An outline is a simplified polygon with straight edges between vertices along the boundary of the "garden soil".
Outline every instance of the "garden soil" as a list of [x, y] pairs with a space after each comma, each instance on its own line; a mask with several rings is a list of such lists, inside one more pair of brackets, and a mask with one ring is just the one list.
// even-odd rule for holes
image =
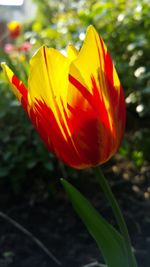
[[[43, 191], [40, 195], [33, 189], [28, 192], [25, 189], [20, 196], [9, 198], [9, 201], [2, 201], [6, 191], [1, 192], [1, 202], [0, 231], [0, 267], [55, 267], [59, 266], [66, 267], [93, 267], [104, 266], [103, 258], [100, 254], [96, 244], [85, 228], [73, 209], [58, 179], [55, 185], [55, 193], [51, 197], [48, 193]], [[139, 267], [150, 267], [150, 188], [149, 179], [150, 169], [147, 163], [139, 169], [135, 168], [131, 163], [125, 160], [117, 159], [117, 163], [112, 163], [104, 167], [105, 176], [108, 177], [109, 182], [123, 212], [128, 227], [137, 261]], [[91, 170], [84, 172], [79, 172], [79, 178], [68, 180], [73, 184], [88, 198], [89, 198], [97, 209], [111, 224], [117, 227], [110, 208], [105, 199], [93, 175]], [[56, 257], [57, 263], [51, 256], [51, 252]]]

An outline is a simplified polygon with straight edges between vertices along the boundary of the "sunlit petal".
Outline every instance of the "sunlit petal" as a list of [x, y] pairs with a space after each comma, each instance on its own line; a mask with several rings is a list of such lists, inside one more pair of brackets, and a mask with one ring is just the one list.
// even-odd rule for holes
[[68, 57], [71, 61], [75, 60], [77, 57], [79, 52], [74, 46], [70, 44], [71, 45], [68, 45], [67, 49], [67, 53]]
[[64, 101], [65, 101], [67, 93], [68, 78], [68, 74], [70, 62], [70, 60], [68, 59], [59, 52], [57, 50], [43, 46], [37, 52], [32, 58], [30, 61], [30, 70], [28, 82], [28, 85], [31, 98], [31, 101], [34, 101], [34, 99], [43, 100], [49, 105], [53, 107], [54, 105], [55, 100], [59, 99], [60, 98]]
[[28, 94], [27, 90], [22, 82], [18, 79], [16, 75], [15, 76], [13, 72], [5, 63], [1, 63], [1, 65], [5, 74], [6, 77], [14, 93], [25, 109], [27, 109], [28, 101], [27, 96], [28, 98]]
[[110, 159], [117, 150], [123, 137], [125, 125], [125, 104], [123, 92], [117, 73], [109, 53], [103, 41], [96, 31], [93, 26], [88, 27], [84, 42], [79, 53], [73, 45], [68, 45], [68, 57], [66, 57], [53, 48], [41, 47], [33, 57], [30, 62], [30, 72], [28, 82], [28, 92], [22, 83], [4, 63], [2, 66], [5, 74], [15, 94], [20, 101], [27, 112], [34, 126], [49, 149], [55, 153], [57, 157], [72, 167], [79, 169], [95, 166], [103, 163]]

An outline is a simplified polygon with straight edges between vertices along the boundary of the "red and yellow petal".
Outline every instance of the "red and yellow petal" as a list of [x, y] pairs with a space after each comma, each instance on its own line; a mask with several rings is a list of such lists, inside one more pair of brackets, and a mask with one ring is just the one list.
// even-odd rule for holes
[[[67, 117], [65, 113], [67, 108], [67, 103], [68, 83], [69, 85], [68, 76], [69, 68], [71, 60], [67, 58], [60, 54], [57, 50], [44, 47], [41, 47], [31, 60], [30, 65], [31, 66], [30, 71], [28, 82], [30, 98], [30, 104], [31, 108], [30, 112], [30, 116], [34, 124], [47, 146], [51, 147], [57, 156], [65, 161], [65, 162], [70, 161], [69, 165], [76, 165], [75, 160], [79, 161], [80, 157], [72, 139], [70, 130], [68, 126]], [[62, 145], [62, 149], [58, 149], [61, 147]], [[66, 151], [70, 151], [69, 153]], [[75, 48], [74, 51], [75, 54]]]
[[64, 103], [66, 101], [68, 82], [68, 75], [70, 63], [70, 60], [64, 56], [58, 51], [56, 49], [44, 47], [43, 45], [32, 58], [30, 61], [30, 70], [28, 82], [28, 87], [31, 99], [31, 102], [36, 100], [34, 99], [43, 100], [44, 100], [45, 103], [53, 109], [54, 113], [55, 113], [55, 102], [61, 98]]
[[104, 163], [115, 153], [119, 146], [124, 133], [125, 121], [125, 105], [123, 93], [118, 76], [110, 56], [104, 43], [95, 30], [91, 25], [87, 31], [83, 46], [79, 52], [72, 46], [68, 46], [68, 58], [64, 56], [54, 49], [45, 47], [41, 47], [31, 60], [30, 65], [30, 72], [28, 82], [29, 93], [24, 86], [8, 67], [4, 63], [2, 67], [14, 92], [24, 107], [38, 132], [46, 144], [56, 155], [70, 166], [80, 169], [93, 166]]
[[[75, 144], [81, 154], [85, 153], [83, 157], [86, 161], [92, 162], [93, 165], [107, 161], [117, 150], [122, 139], [125, 125], [125, 104], [122, 90], [119, 79], [111, 58], [104, 43], [92, 26], [90, 26], [87, 31], [84, 43], [77, 58], [71, 63], [69, 75], [69, 81], [70, 81], [68, 97], [68, 106], [70, 119], [74, 128], [73, 132], [76, 132]], [[89, 121], [89, 113], [91, 117]], [[82, 138], [82, 145], [81, 142], [81, 136]], [[90, 124], [92, 126], [92, 132]]]
[[25, 86], [24, 85], [17, 77], [12, 71], [5, 63], [1, 63], [1, 65], [3, 69], [3, 70], [12, 90], [18, 99], [21, 103], [24, 109], [27, 111], [28, 105], [28, 92]]
[[[65, 130], [66, 132], [66, 136], [64, 137], [61, 132], [59, 126], [59, 125], [50, 107], [49, 107], [42, 101], [37, 101], [33, 109], [31, 107], [30, 116], [30, 117], [36, 129], [47, 146], [50, 150], [54, 152], [57, 157], [61, 160], [62, 160], [67, 164], [75, 168], [77, 167], [80, 168], [85, 168], [84, 163], [77, 151], [72, 141], [72, 137], [71, 137], [66, 130], [66, 126], [64, 125], [62, 121], [62, 125], [64, 128], [64, 132]], [[66, 119], [67, 121], [67, 116]]]
[[41, 101], [51, 108], [54, 115], [59, 126], [60, 131], [64, 138], [67, 138], [64, 128], [62, 126], [62, 120], [65, 120], [63, 108], [62, 103], [66, 107], [67, 100], [68, 84], [68, 75], [70, 63], [70, 59], [67, 58], [55, 49], [49, 48], [42, 46], [38, 51], [33, 57], [30, 62], [30, 70], [28, 82], [28, 86], [30, 97], [30, 105], [33, 106], [37, 101]]

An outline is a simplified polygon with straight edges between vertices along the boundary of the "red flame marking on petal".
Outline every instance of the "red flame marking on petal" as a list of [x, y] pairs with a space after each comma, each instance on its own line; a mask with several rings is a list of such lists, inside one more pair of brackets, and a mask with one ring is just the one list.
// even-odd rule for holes
[[16, 88], [17, 86], [18, 91], [20, 92], [22, 96], [21, 99], [21, 103], [25, 111], [27, 112], [28, 101], [27, 96], [28, 92], [26, 88], [20, 80], [14, 75], [13, 75], [12, 79], [12, 83]]

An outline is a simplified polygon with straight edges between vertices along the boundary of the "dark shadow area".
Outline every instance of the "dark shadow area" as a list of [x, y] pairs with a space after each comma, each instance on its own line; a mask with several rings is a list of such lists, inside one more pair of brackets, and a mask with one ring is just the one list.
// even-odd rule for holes
[[[30, 192], [25, 189], [19, 197], [14, 198], [10, 201], [3, 204], [2, 211], [28, 230], [44, 244], [55, 256], [62, 264], [63, 267], [80, 267], [98, 262], [103, 264], [103, 260], [94, 241], [92, 239], [75, 213], [64, 192], [61, 186], [58, 178], [63, 175], [59, 169], [57, 175], [53, 174], [57, 180], [51, 180], [49, 185], [55, 187], [55, 195], [48, 195], [44, 188], [42, 189], [33, 183], [34, 186]], [[149, 180], [150, 169], [148, 165], [143, 166], [139, 171], [128, 161], [117, 155], [114, 161], [104, 166], [104, 171], [109, 180], [113, 191], [121, 207], [126, 220], [139, 267], [149, 267], [150, 262], [149, 258], [150, 244], [150, 221], [149, 216], [150, 204], [147, 193], [150, 187]], [[20, 231], [20, 230], [4, 219], [0, 218], [0, 245], [1, 249], [0, 260], [0, 266], [21, 267], [36, 267], [40, 266], [45, 267], [51, 266], [53, 267], [57, 266], [33, 240]], [[91, 200], [93, 204], [109, 222], [116, 226], [115, 222], [110, 209], [99, 188], [91, 170], [83, 172], [77, 172], [78, 178], [69, 179], [81, 192]]]

